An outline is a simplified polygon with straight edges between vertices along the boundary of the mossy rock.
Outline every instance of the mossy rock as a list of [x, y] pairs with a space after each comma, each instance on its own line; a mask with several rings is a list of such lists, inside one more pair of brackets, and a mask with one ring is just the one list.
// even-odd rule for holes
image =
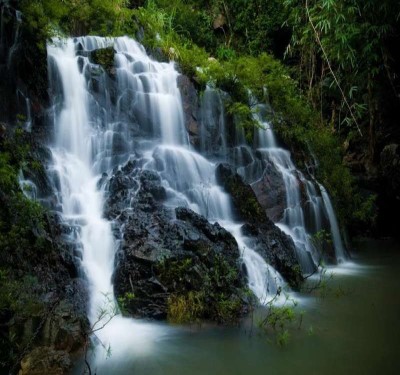
[[114, 64], [114, 59], [115, 51], [113, 47], [109, 47], [105, 48], [96, 50], [91, 53], [91, 61], [96, 64], [100, 65], [109, 75], [113, 75], [115, 73]]
[[264, 210], [258, 201], [256, 196], [250, 185], [246, 184], [243, 180], [229, 164], [220, 164], [217, 168], [216, 172], [217, 180], [231, 196], [239, 218], [250, 223], [267, 223], [268, 219]]

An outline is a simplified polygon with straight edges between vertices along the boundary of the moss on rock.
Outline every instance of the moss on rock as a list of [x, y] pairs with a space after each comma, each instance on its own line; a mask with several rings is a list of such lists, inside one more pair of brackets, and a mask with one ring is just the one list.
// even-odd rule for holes
[[99, 65], [110, 75], [114, 74], [115, 73], [114, 68], [114, 59], [115, 51], [113, 47], [109, 47], [107, 48], [97, 49], [91, 53], [91, 59], [94, 63]]

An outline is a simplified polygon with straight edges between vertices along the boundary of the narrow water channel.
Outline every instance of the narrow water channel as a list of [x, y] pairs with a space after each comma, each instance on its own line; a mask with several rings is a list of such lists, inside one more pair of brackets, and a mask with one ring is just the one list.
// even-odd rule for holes
[[138, 347], [126, 351], [125, 357], [113, 358], [111, 347], [111, 356], [96, 369], [98, 374], [173, 375], [189, 374], [194, 375], [296, 374], [300, 375], [329, 374], [400, 374], [400, 277], [400, 245], [388, 241], [366, 241], [357, 243], [358, 251], [352, 255], [355, 263], [331, 270], [334, 274], [328, 283], [330, 292], [323, 298], [310, 295], [298, 295], [299, 304], [296, 311], [304, 311], [302, 328], [292, 330], [289, 342], [283, 347], [277, 345], [273, 336], [267, 335], [255, 326], [251, 331], [248, 320], [237, 328], [231, 328], [211, 326], [176, 328], [166, 328], [169, 333], [155, 341], [143, 351], [139, 340]]

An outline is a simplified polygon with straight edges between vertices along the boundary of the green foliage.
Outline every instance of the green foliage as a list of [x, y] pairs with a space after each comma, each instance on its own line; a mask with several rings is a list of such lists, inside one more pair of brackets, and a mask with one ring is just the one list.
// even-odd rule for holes
[[111, 72], [111, 71], [114, 66], [114, 58], [115, 52], [112, 46], [109, 48], [105, 48], [96, 50], [92, 52], [91, 56], [94, 63], [102, 66], [107, 72]]
[[66, 0], [62, 1], [56, 0], [21, 0], [20, 5], [24, 17], [26, 21], [26, 26], [29, 31], [35, 35], [38, 45], [41, 49], [45, 49], [45, 44], [48, 39], [61, 33], [76, 35], [89, 34], [95, 34], [107, 36], [118, 35], [131, 31], [134, 27], [134, 23], [132, 17], [132, 10], [127, 8], [128, 0]]
[[287, 12], [283, 6], [282, 1], [276, 0], [262, 1], [264, 0], [255, 0], [251, 1], [243, 0], [228, 0], [219, 2], [221, 3], [220, 9], [230, 18], [230, 23], [231, 29], [227, 31], [232, 34], [231, 41], [232, 45], [241, 52], [253, 55], [258, 55], [262, 52], [272, 51], [276, 48], [274, 37], [282, 30], [282, 26], [287, 17]]
[[243, 302], [239, 298], [235, 296], [229, 297], [222, 293], [218, 297], [215, 309], [215, 312], [217, 317], [217, 321], [224, 323], [229, 323], [236, 322], [241, 314], [241, 311], [243, 306]]
[[17, 185], [16, 175], [15, 174], [15, 170], [10, 164], [10, 154], [6, 152], [1, 152], [0, 155], [0, 186], [1, 190], [9, 191], [13, 189], [16, 189]]
[[[258, 127], [258, 122], [254, 119], [252, 111], [248, 105], [238, 102], [226, 101], [226, 113], [233, 116], [235, 124], [237, 124], [244, 129], [246, 140], [250, 143], [252, 142], [254, 135], [254, 129]], [[251, 210], [257, 210], [258, 207], [257, 202], [250, 202], [253, 204], [248, 208]]]
[[267, 309], [265, 317], [258, 322], [258, 326], [263, 329], [266, 334], [273, 335], [277, 344], [280, 346], [285, 346], [289, 343], [290, 337], [290, 330], [295, 328], [300, 329], [302, 324], [304, 311], [296, 312], [297, 302], [287, 296], [286, 299], [282, 305], [278, 306], [274, 304], [279, 294], [277, 294], [272, 300], [267, 303]]
[[378, 213], [377, 204], [376, 206], [377, 194], [371, 194], [365, 197], [361, 194], [358, 194], [354, 197], [356, 201], [355, 204], [355, 210], [352, 216], [352, 223], [351, 221], [352, 226], [362, 228], [370, 228], [375, 226], [377, 218]]
[[129, 303], [130, 302], [135, 299], [135, 294], [131, 292], [126, 292], [124, 295], [118, 298], [118, 306], [122, 313], [125, 314], [127, 313], [127, 307]]
[[216, 51], [216, 57], [220, 60], [225, 61], [234, 60], [232, 59], [236, 58], [236, 53], [234, 49], [222, 45], [218, 47]]
[[147, 7], [162, 9], [165, 13], [170, 15], [170, 28], [174, 30], [181, 38], [193, 41], [193, 43], [204, 47], [209, 50], [214, 50], [216, 46], [216, 42], [212, 30], [212, 13], [199, 1], [163, 0], [155, 0], [155, 1], [147, 3]]
[[42, 303], [35, 298], [34, 291], [38, 283], [36, 277], [29, 275], [25, 275], [22, 279], [16, 280], [13, 278], [11, 270], [4, 269], [0, 269], [0, 314], [7, 312], [12, 312], [27, 317], [41, 313], [44, 307]]
[[163, 260], [159, 265], [157, 271], [165, 282], [170, 283], [177, 281], [182, 282], [186, 276], [193, 265], [191, 258], [186, 258], [181, 260], [175, 260], [171, 261]]
[[277, 344], [282, 347], [287, 345], [290, 339], [290, 334], [288, 330], [286, 329], [278, 333], [277, 338]]
[[384, 62], [390, 58], [384, 42], [391, 37], [400, 15], [399, 3], [394, 0], [379, 1], [375, 0], [334, 0], [285, 0], [284, 4], [290, 13], [288, 24], [294, 29], [289, 52], [299, 59], [299, 79], [315, 106], [321, 108], [323, 115], [331, 121], [338, 130], [342, 127], [369, 126], [374, 116], [379, 84], [378, 75], [384, 81], [388, 65]]
[[13, 138], [6, 138], [1, 142], [0, 163], [0, 200], [2, 207], [0, 214], [0, 246], [1, 252], [0, 257], [4, 259], [11, 257], [22, 256], [24, 250], [31, 247], [42, 250], [43, 246], [43, 240], [41, 236], [44, 228], [44, 212], [42, 207], [37, 203], [31, 201], [21, 192], [18, 181], [18, 175], [19, 171], [33, 167], [37, 169], [40, 168], [40, 163], [29, 155], [29, 143], [24, 138], [24, 133], [20, 128], [16, 128]]
[[[0, 270], [0, 323], [2, 327], [0, 334], [0, 368], [10, 368], [17, 359], [17, 354], [27, 343], [27, 337], [21, 337], [20, 326], [18, 327], [19, 322], [32, 318], [34, 316], [40, 316], [44, 314], [45, 308], [45, 304], [37, 298], [37, 287], [38, 283], [36, 277], [26, 274], [21, 277], [16, 277], [16, 270], [4, 268], [3, 264]], [[13, 320], [9, 321], [12, 316]]]
[[197, 248], [196, 253], [203, 253], [203, 256], [209, 258], [209, 267], [206, 269], [199, 269], [197, 264], [193, 263], [192, 258], [170, 261], [166, 260], [161, 263], [157, 270], [158, 276], [163, 285], [174, 285], [174, 292], [169, 298], [167, 302], [168, 308], [168, 320], [173, 323], [181, 324], [186, 323], [200, 322], [208, 319], [227, 324], [237, 322], [241, 314], [243, 307], [243, 298], [249, 299], [249, 293], [247, 289], [238, 289], [239, 297], [235, 294], [230, 294], [233, 287], [238, 284], [239, 276], [238, 269], [227, 262], [222, 255], [217, 255], [211, 256], [208, 249]]
[[280, 328], [282, 331], [286, 324], [293, 322], [295, 319], [295, 314], [293, 308], [286, 306], [282, 307], [276, 306], [271, 306], [268, 313], [265, 323], [275, 330]]
[[184, 295], [171, 295], [168, 300], [168, 320], [172, 323], [180, 324], [196, 322], [203, 316], [206, 309], [205, 295], [201, 292], [197, 292], [191, 291]]
[[316, 248], [322, 253], [324, 249], [326, 244], [330, 245], [331, 247], [332, 243], [331, 233], [325, 230], [321, 230], [312, 235], [311, 240]]

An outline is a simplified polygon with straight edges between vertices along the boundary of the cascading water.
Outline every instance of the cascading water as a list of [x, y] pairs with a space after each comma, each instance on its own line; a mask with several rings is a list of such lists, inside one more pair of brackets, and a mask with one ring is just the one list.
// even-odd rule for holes
[[[309, 233], [313, 234], [319, 232], [324, 228], [323, 221], [324, 216], [327, 216], [335, 250], [336, 260], [341, 263], [345, 258], [345, 253], [340, 234], [339, 228], [332, 204], [326, 189], [318, 183], [319, 188], [321, 192], [321, 196], [318, 195], [315, 186], [311, 181], [306, 179], [302, 173], [296, 169], [291, 159], [289, 152], [278, 147], [272, 128], [271, 124], [263, 119], [260, 115], [261, 111], [255, 111], [255, 118], [261, 125], [257, 132], [258, 150], [264, 157], [273, 162], [277, 169], [281, 172], [285, 186], [286, 196], [286, 206], [283, 217], [277, 225], [284, 231], [292, 237], [298, 251], [298, 257], [304, 273], [311, 273], [319, 261], [319, 256], [314, 246], [311, 242]], [[302, 184], [305, 188], [305, 196], [306, 194], [305, 208], [309, 210], [309, 216], [311, 219], [311, 223], [306, 223], [304, 210], [301, 200], [300, 185]]]
[[255, 118], [261, 125], [258, 131], [258, 150], [261, 154], [263, 158], [270, 160], [281, 174], [283, 179], [286, 195], [286, 205], [282, 219], [277, 225], [294, 240], [297, 252], [297, 256], [304, 273], [311, 273], [315, 270], [316, 258], [316, 252], [306, 231], [304, 215], [301, 203], [301, 197], [299, 185], [301, 180], [305, 178], [301, 174], [295, 167], [288, 151], [278, 147], [271, 125], [258, 116], [260, 112], [255, 112]]
[[14, 32], [14, 40], [9, 52], [7, 63], [7, 67], [10, 68], [13, 62], [13, 57], [16, 52], [18, 48], [19, 38], [20, 32], [20, 28], [22, 21], [22, 15], [20, 11], [16, 10], [15, 12], [16, 24]]
[[[147, 127], [153, 139], [159, 136], [162, 144], [149, 144], [149, 140], [144, 140], [137, 146], [147, 157], [144, 167], [158, 172], [162, 178], [165, 187], [169, 193], [169, 204], [173, 206], [184, 205], [189, 207], [213, 222], [217, 221], [233, 234], [239, 244], [244, 262], [249, 273], [249, 285], [260, 301], [265, 302], [270, 295], [274, 295], [279, 286], [283, 286], [283, 281], [279, 274], [246, 244], [246, 238], [242, 236], [239, 223], [235, 223], [232, 219], [231, 204], [229, 196], [218, 186], [215, 176], [215, 165], [197, 153], [190, 150], [187, 133], [184, 126], [183, 115], [180, 93], [176, 82], [177, 74], [172, 63], [168, 64], [162, 64], [151, 60], [146, 54], [142, 46], [127, 38], [118, 38], [115, 43], [116, 55], [116, 62], [119, 92], [120, 111], [126, 113], [135, 113]], [[225, 143], [223, 113], [218, 113], [218, 127], [217, 132], [220, 138], [221, 147], [224, 148]], [[214, 117], [203, 113], [203, 122]], [[143, 119], [144, 114], [151, 114], [150, 118]], [[211, 101], [206, 95], [202, 100]]]
[[57, 177], [59, 189], [59, 201], [61, 205], [64, 220], [76, 229], [73, 234], [77, 243], [82, 244], [82, 267], [89, 283], [90, 294], [88, 317], [94, 330], [105, 325], [96, 335], [104, 347], [111, 345], [117, 356], [129, 352], [140, 353], [150, 349], [153, 340], [162, 336], [162, 332], [156, 326], [143, 325], [118, 315], [113, 317], [117, 310], [111, 281], [116, 247], [111, 228], [111, 223], [103, 218], [103, 192], [96, 189], [100, 171], [95, 168], [104, 163], [95, 163], [102, 155], [97, 148], [97, 138], [107, 138], [107, 131], [102, 131], [95, 126], [98, 119], [90, 110], [96, 104], [87, 90], [85, 75], [91, 67], [88, 59], [77, 55], [77, 46], [79, 42], [88, 42], [92, 39], [81, 38], [76, 40], [59, 40], [47, 46], [51, 87], [55, 97], [54, 104], [55, 142], [52, 152], [54, 161], [53, 172]]
[[[102, 312], [116, 310], [112, 282], [114, 257], [118, 244], [113, 237], [112, 224], [103, 218], [104, 192], [97, 188], [100, 176], [128, 160], [131, 154], [140, 155], [143, 168], [158, 172], [168, 193], [167, 205], [176, 206], [185, 205], [213, 221], [217, 221], [233, 234], [239, 244], [243, 259], [247, 268], [250, 287], [261, 302], [266, 302], [268, 296], [273, 295], [284, 282], [278, 273], [247, 245], [247, 238], [241, 234], [241, 224], [233, 221], [230, 198], [216, 183], [215, 172], [216, 165], [190, 149], [187, 135], [184, 125], [181, 99], [176, 80], [178, 75], [172, 63], [159, 63], [150, 59], [141, 45], [126, 37], [116, 38], [83, 37], [74, 39], [57, 40], [47, 46], [51, 87], [54, 99], [53, 112], [55, 131], [55, 142], [52, 150], [60, 202], [64, 219], [74, 229], [75, 242], [82, 244], [82, 267], [90, 285], [89, 318], [92, 325], [100, 326], [107, 323], [97, 334], [103, 345], [111, 344], [115, 356], [134, 350], [146, 350], [146, 342], [150, 344], [155, 337], [160, 337], [162, 329], [153, 325], [144, 325], [117, 315], [107, 324], [108, 313], [104, 318]], [[92, 52], [102, 48], [114, 48], [115, 74], [117, 90], [110, 90], [106, 75], [99, 65], [90, 62], [89, 57]], [[135, 338], [140, 337], [140, 344], [135, 343]]]
[[340, 263], [345, 262], [346, 258], [344, 247], [343, 245], [339, 227], [335, 213], [328, 193], [322, 184], [318, 184], [320, 189], [324, 203], [329, 221], [331, 232], [333, 242], [335, 250], [336, 259]]
[[[260, 127], [255, 133], [254, 142], [254, 149], [249, 146], [245, 139], [243, 129], [235, 127], [235, 140], [231, 146], [231, 151], [226, 153], [225, 157], [236, 166], [238, 172], [248, 183], [253, 184], [262, 179], [266, 171], [276, 170], [280, 175], [284, 186], [285, 206], [282, 214], [272, 212], [277, 225], [292, 238], [295, 244], [298, 258], [304, 274], [309, 274], [314, 272], [320, 260], [320, 255], [311, 240], [311, 235], [317, 233], [326, 228], [330, 229], [332, 236], [337, 260], [340, 261], [345, 256], [339, 230], [333, 208], [326, 190], [322, 187], [320, 195], [313, 182], [307, 179], [295, 166], [288, 151], [278, 147], [271, 124], [266, 120], [269, 109], [266, 105], [257, 103], [249, 92], [252, 103], [254, 119], [259, 123]], [[222, 108], [215, 109], [216, 106], [222, 107], [221, 100], [221, 93], [217, 90], [207, 87], [204, 96], [214, 97], [213, 103], [203, 101], [203, 105], [211, 106], [211, 109], [201, 111], [208, 113], [218, 113], [223, 112]], [[219, 119], [214, 115], [213, 121], [208, 118], [206, 123], [218, 123]], [[213, 145], [211, 143], [205, 151], [211, 153]]]
[[200, 139], [200, 149], [203, 154], [214, 156], [220, 156], [225, 157], [227, 152], [227, 147], [225, 119], [223, 100], [217, 91], [208, 86], [207, 86], [202, 96], [201, 109], [200, 114], [201, 118]]

